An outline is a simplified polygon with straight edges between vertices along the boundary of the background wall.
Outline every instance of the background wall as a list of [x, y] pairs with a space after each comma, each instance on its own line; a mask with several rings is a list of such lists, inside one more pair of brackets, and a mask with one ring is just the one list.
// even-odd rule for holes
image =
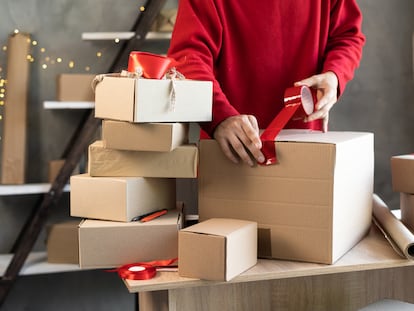
[[[15, 29], [30, 33], [39, 44], [31, 48], [35, 62], [31, 64], [30, 96], [28, 119], [28, 182], [45, 182], [47, 178], [47, 165], [50, 160], [59, 158], [76, 126], [83, 115], [82, 111], [43, 110], [43, 100], [53, 100], [56, 95], [56, 76], [60, 73], [105, 73], [119, 47], [115, 42], [81, 41], [81, 32], [104, 31], [128, 31], [133, 24], [143, 0], [2, 0], [0, 4], [0, 47], [7, 45], [7, 37]], [[344, 94], [331, 113], [330, 130], [368, 131], [375, 133], [375, 190], [391, 208], [398, 208], [399, 196], [392, 192], [389, 160], [392, 155], [414, 152], [414, 94], [412, 37], [414, 30], [414, 2], [410, 0], [358, 0], [364, 16], [363, 29], [367, 37], [363, 59], [354, 79], [348, 86]], [[59, 304], [59, 310], [100, 310], [131, 309], [135, 303], [134, 296], [127, 293], [126, 289], [116, 277], [94, 271], [65, 274], [24, 277], [19, 279], [3, 310], [55, 310]], [[39, 196], [31, 195], [15, 197], [0, 197], [0, 253], [9, 252], [19, 230]], [[194, 181], [182, 180], [179, 193], [194, 210], [196, 203]], [[65, 195], [48, 222], [69, 218], [69, 195]], [[142, 49], [160, 53], [164, 53], [169, 45], [165, 42], [150, 42]], [[5, 76], [6, 52], [0, 49], [0, 78]], [[36, 245], [36, 249], [44, 249], [44, 234]], [[174, 7], [178, 0], [169, 0], [166, 7]], [[52, 63], [58, 57], [62, 57], [63, 63]], [[68, 66], [70, 61], [74, 62], [73, 69]], [[102, 57], [97, 57], [98, 52], [102, 53]], [[41, 68], [46, 63], [47, 69]]]

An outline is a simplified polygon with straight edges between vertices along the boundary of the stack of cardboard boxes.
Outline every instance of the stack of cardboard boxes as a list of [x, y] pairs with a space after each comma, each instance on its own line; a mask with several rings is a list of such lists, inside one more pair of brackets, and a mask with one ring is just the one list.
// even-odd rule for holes
[[414, 234], [414, 154], [406, 154], [404, 155], [398, 155], [391, 157], [392, 185], [394, 192], [400, 192], [400, 200], [401, 220]]
[[[176, 258], [178, 254], [178, 232], [182, 218], [181, 211], [176, 209], [176, 193], [175, 186], [176, 178], [197, 178], [198, 150], [196, 145], [188, 144], [188, 122], [206, 121], [211, 119], [211, 82], [191, 81], [180, 81], [176, 91], [175, 109], [171, 110], [169, 92], [172, 82], [166, 79], [161, 80], [106, 76], [97, 84], [95, 92], [95, 117], [102, 119], [102, 139], [89, 145], [88, 162], [88, 173], [71, 176], [71, 216], [86, 218], [79, 224], [79, 263], [82, 268], [101, 268], [116, 267], [131, 263]], [[133, 221], [142, 216], [159, 210], [168, 210], [166, 214], [148, 222]]]

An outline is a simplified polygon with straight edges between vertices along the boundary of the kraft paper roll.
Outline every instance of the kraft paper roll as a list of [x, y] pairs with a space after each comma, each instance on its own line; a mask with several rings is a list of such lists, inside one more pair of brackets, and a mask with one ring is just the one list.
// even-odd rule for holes
[[276, 153], [274, 140], [278, 134], [285, 126], [291, 120], [303, 119], [314, 111], [314, 96], [311, 89], [306, 86], [294, 86], [286, 89], [284, 95], [284, 107], [272, 121], [262, 134], [260, 137], [262, 142], [262, 152], [265, 157], [264, 165], [269, 165], [277, 163]]
[[383, 201], [378, 195], [374, 194], [373, 199], [373, 217], [374, 222], [382, 232], [391, 245], [394, 249], [399, 255], [408, 259], [414, 259], [414, 236], [412, 232], [399, 220], [398, 220]]

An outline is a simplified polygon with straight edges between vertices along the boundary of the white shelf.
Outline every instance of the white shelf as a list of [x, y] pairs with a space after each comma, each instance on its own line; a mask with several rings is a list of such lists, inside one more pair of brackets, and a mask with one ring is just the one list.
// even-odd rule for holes
[[[57, 273], [68, 272], [79, 271], [86, 270], [81, 268], [76, 264], [63, 264], [47, 263], [47, 252], [33, 252], [29, 254], [29, 255], [25, 263], [20, 272], [20, 275], [31, 275], [42, 274]], [[4, 275], [5, 272], [12, 258], [13, 254], [2, 254], [0, 257], [0, 275]]]
[[[0, 196], [14, 195], [18, 195], [35, 194], [46, 193], [50, 190], [51, 184], [49, 183], [32, 183], [34, 184], [12, 185], [0, 185]], [[70, 191], [70, 185], [66, 185], [63, 189], [64, 193]]]
[[82, 101], [44, 101], [43, 105], [45, 109], [94, 109], [95, 105], [95, 103], [94, 102]]
[[[82, 34], [82, 40], [128, 40], [132, 39], [135, 35], [135, 32], [85, 32], [83, 33]], [[147, 41], [148, 40], [167, 40], [171, 39], [171, 32], [148, 32], [146, 36]]]

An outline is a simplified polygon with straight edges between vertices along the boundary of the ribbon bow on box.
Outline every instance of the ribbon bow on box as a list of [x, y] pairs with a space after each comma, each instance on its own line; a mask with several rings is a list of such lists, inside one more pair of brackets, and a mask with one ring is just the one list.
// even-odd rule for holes
[[261, 150], [265, 157], [265, 161], [259, 164], [268, 165], [278, 163], [277, 159], [275, 143], [275, 139], [278, 134], [290, 120], [301, 119], [310, 114], [314, 111], [315, 97], [315, 91], [306, 86], [294, 86], [286, 89], [284, 95], [284, 107], [260, 136], [262, 143], [262, 148]]

